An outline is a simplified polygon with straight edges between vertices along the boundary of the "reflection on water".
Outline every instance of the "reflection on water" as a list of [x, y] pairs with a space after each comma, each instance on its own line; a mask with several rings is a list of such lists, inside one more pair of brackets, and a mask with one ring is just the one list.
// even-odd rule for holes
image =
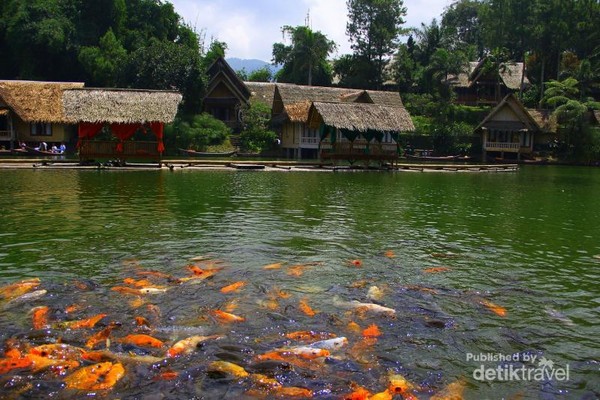
[[[510, 174], [316, 173], [199, 171], [0, 171], [0, 285], [27, 278], [40, 278], [44, 296], [23, 301], [3, 302], [0, 318], [0, 339], [14, 338], [32, 346], [56, 340], [82, 347], [89, 337], [116, 322], [119, 327], [111, 332], [110, 351], [164, 357], [167, 346], [192, 335], [222, 335], [180, 358], [147, 364], [125, 359], [126, 375], [109, 394], [109, 398], [140, 398], [156, 392], [172, 398], [197, 396], [235, 398], [258, 389], [273, 396], [250, 378], [239, 379], [206, 372], [212, 360], [232, 361], [254, 374], [263, 373], [285, 387], [296, 386], [311, 390], [315, 397], [339, 398], [353, 391], [353, 382], [375, 393], [385, 390], [390, 370], [422, 388], [411, 393], [418, 398], [427, 398], [453, 382], [466, 378], [466, 398], [599, 396], [597, 338], [598, 334], [600, 243], [600, 172], [594, 169], [530, 167]], [[471, 375], [482, 363], [467, 359], [468, 354], [534, 354], [571, 369], [568, 382], [553, 379], [506, 382], [476, 382]], [[312, 362], [278, 361], [256, 359], [262, 354], [303, 344], [284, 337], [288, 333], [307, 330], [348, 337], [348, 345]], [[15, 377], [29, 376], [31, 370], [19, 369], [0, 376], [0, 384], [34, 397], [52, 392], [68, 398], [78, 396], [61, 388], [62, 377], [45, 372], [31, 375], [41, 383], [31, 389]], [[165, 342], [165, 348], [156, 349], [119, 342], [129, 334], [145, 331], [134, 323], [140, 315], [149, 322], [147, 333]], [[211, 265], [222, 269], [206, 280], [188, 281], [190, 259], [202, 255], [223, 263]], [[112, 290], [115, 286], [135, 287], [124, 279], [146, 279], [168, 291], [144, 296]], [[32, 332], [31, 308], [49, 305], [51, 330]], [[59, 322], [90, 317], [102, 313], [108, 314], [96, 326], [83, 331], [66, 329]], [[222, 324], [213, 311], [229, 308], [245, 322]], [[352, 300], [394, 308], [396, 314], [372, 313], [365, 306], [353, 307]], [[361, 331], [374, 324], [383, 334], [369, 342]], [[240, 281], [247, 283], [238, 292], [220, 293], [222, 287]], [[168, 274], [170, 278], [140, 275], [146, 270]], [[174, 379], [155, 378], [166, 370], [177, 373]], [[82, 306], [73, 315], [64, 312], [71, 305]], [[263, 270], [263, 266], [281, 262], [281, 268]], [[496, 368], [501, 362], [489, 362], [484, 367]], [[195, 261], [197, 267], [206, 268], [207, 262]]]

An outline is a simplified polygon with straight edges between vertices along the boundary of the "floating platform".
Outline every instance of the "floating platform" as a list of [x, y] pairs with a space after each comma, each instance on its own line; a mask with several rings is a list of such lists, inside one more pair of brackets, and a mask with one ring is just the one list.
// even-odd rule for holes
[[265, 169], [265, 165], [261, 164], [246, 164], [248, 163], [240, 164], [233, 164], [233, 163], [229, 165], [233, 168], [243, 170], [260, 170]]

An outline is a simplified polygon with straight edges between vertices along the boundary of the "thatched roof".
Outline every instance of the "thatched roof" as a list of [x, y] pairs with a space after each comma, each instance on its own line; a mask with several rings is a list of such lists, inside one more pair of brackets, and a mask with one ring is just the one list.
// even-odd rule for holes
[[54, 82], [9, 80], [4, 81], [0, 81], [0, 99], [7, 105], [25, 122], [62, 123], [70, 123], [69, 119], [65, 116], [63, 106], [63, 92], [68, 89], [82, 88], [85, 83], [75, 82]]
[[552, 114], [551, 110], [531, 109], [526, 109], [527, 113], [534, 119], [541, 130], [548, 132], [556, 133], [558, 129], [558, 122], [556, 116]]
[[[470, 62], [464, 66], [464, 71], [456, 75], [449, 75], [446, 82], [455, 87], [462, 87], [467, 88], [472, 86], [482, 75], [482, 69], [484, 60], [476, 62]], [[503, 64], [504, 68], [501, 68], [498, 72], [500, 78], [506, 87], [513, 90], [518, 90], [521, 84], [521, 78], [524, 73], [524, 64], [520, 62], [511, 62]], [[523, 84], [528, 85], [529, 81], [525, 75], [523, 78]]]
[[251, 101], [258, 101], [263, 103], [271, 107], [273, 103], [275, 88], [277, 84], [268, 82], [243, 82], [250, 91], [251, 95]]
[[221, 85], [225, 85], [227, 91], [229, 92], [242, 103], [247, 103], [251, 95], [250, 91], [248, 88], [226, 61], [226, 60], [219, 56], [211, 65], [208, 69], [208, 74], [210, 77], [206, 93], [205, 99], [213, 97], [213, 91], [218, 90]]
[[332, 102], [340, 102], [344, 96], [355, 94], [358, 90], [354, 89], [349, 89], [328, 87], [310, 86], [306, 86], [291, 84], [285, 84], [277, 83], [277, 91], [284, 105], [298, 103], [305, 101]]
[[77, 122], [86, 122], [95, 123], [99, 122], [118, 123], [172, 122], [177, 112], [182, 97], [179, 93], [172, 91], [140, 90], [131, 89], [77, 89], [64, 91], [64, 103], [65, 115], [71, 120]]
[[289, 104], [284, 106], [286, 114], [291, 122], [295, 122], [304, 123], [307, 121], [310, 108], [312, 103], [309, 101], [304, 101], [297, 103]]
[[313, 102], [309, 114], [309, 126], [315, 129], [319, 127], [321, 123], [341, 129], [346, 129], [363, 132], [370, 130], [389, 132], [414, 131], [415, 129], [414, 125], [407, 110], [403, 107], [393, 107], [374, 104], [362, 103], [335, 103]]

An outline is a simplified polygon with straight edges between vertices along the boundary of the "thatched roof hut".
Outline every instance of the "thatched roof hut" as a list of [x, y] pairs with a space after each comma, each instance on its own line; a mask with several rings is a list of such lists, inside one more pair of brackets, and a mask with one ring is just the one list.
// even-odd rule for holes
[[177, 112], [179, 104], [182, 98], [181, 94], [173, 91], [141, 90], [135, 89], [76, 89], [64, 91], [63, 99], [64, 108], [66, 117], [72, 121], [79, 122], [95, 123], [102, 122], [126, 124], [136, 123], [157, 122], [168, 123], [173, 121]]
[[250, 91], [251, 95], [250, 100], [253, 101], [257, 101], [265, 104], [271, 107], [273, 103], [274, 95], [277, 84], [268, 82], [243, 82]]
[[[456, 75], [449, 75], [447, 81], [448, 84], [458, 88], [468, 88], [474, 85], [483, 76], [484, 72], [483, 67], [485, 59], [477, 62], [470, 62], [464, 66], [464, 71]], [[498, 75], [503, 84], [508, 88], [512, 90], [518, 90], [521, 85], [521, 78], [523, 78], [523, 85], [529, 85], [529, 81], [526, 76], [522, 76], [525, 72], [523, 62], [506, 62], [498, 69]]]
[[345, 129], [362, 132], [370, 130], [386, 132], [399, 132], [414, 131], [415, 127], [407, 110], [403, 107], [393, 107], [375, 104], [361, 103], [335, 103], [313, 102], [309, 112], [309, 126], [314, 129], [318, 128], [323, 124], [340, 129]]
[[78, 82], [53, 82], [9, 80], [0, 81], [0, 100], [4, 102], [9, 107], [25, 122], [56, 123], [70, 123], [71, 121], [65, 114], [63, 104], [63, 94], [65, 90], [79, 88], [83, 88], [84, 83]]

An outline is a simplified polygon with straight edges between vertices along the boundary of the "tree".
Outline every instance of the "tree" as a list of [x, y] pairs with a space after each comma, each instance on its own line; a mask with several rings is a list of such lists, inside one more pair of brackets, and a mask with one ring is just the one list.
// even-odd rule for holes
[[100, 42], [98, 47], [92, 46], [80, 48], [78, 59], [84, 69], [91, 77], [90, 82], [94, 85], [99, 87], [108, 86], [116, 86], [117, 82], [122, 71], [122, 66], [127, 59], [127, 52], [119, 41], [115, 36], [111, 28], [109, 28], [105, 35], [100, 38]]
[[251, 82], [269, 82], [273, 80], [273, 74], [270, 68], [266, 66], [263, 67], [254, 71], [249, 74], [247, 80]]
[[350, 39], [356, 60], [366, 63], [370, 68], [361, 67], [358, 72], [369, 74], [359, 77], [368, 87], [380, 88], [384, 80], [384, 71], [391, 56], [397, 48], [399, 43], [398, 37], [402, 32], [401, 26], [404, 22], [403, 17], [407, 14], [402, 0], [347, 0], [349, 22], [346, 27], [346, 32]]
[[231, 130], [224, 122], [217, 119], [207, 113], [191, 116], [178, 116], [173, 123], [165, 126], [165, 144], [167, 148], [178, 148], [193, 149], [199, 151], [205, 151], [208, 146], [221, 144], [230, 136]]
[[482, 3], [477, 0], [460, 0], [451, 4], [443, 13], [441, 23], [443, 34], [447, 43], [452, 43], [455, 48], [460, 49], [473, 48], [478, 57], [482, 57], [485, 51], [480, 16]]
[[327, 85], [331, 83], [331, 69], [327, 61], [327, 57], [336, 49], [336, 44], [319, 31], [315, 32], [308, 27], [304, 26], [293, 27], [285, 25], [282, 29], [283, 34], [288, 36], [292, 44], [288, 46], [281, 43], [275, 43], [273, 46], [273, 64], [283, 64], [283, 66], [278, 75], [279, 80], [283, 82], [289, 82], [299, 84], [308, 84], [310, 87], [314, 82], [322, 85]]
[[200, 108], [202, 93], [204, 89], [204, 80], [200, 57], [198, 53], [188, 47], [176, 43], [154, 40], [149, 46], [141, 48], [130, 54], [123, 76], [123, 85], [138, 88], [169, 90], [176, 90], [183, 94], [183, 109], [188, 112], [197, 112]]
[[253, 152], [259, 152], [264, 149], [268, 148], [272, 146], [277, 136], [274, 132], [268, 129], [271, 116], [271, 111], [270, 107], [260, 102], [251, 102], [250, 105], [242, 109], [242, 117], [243, 129], [240, 135], [241, 148]]

